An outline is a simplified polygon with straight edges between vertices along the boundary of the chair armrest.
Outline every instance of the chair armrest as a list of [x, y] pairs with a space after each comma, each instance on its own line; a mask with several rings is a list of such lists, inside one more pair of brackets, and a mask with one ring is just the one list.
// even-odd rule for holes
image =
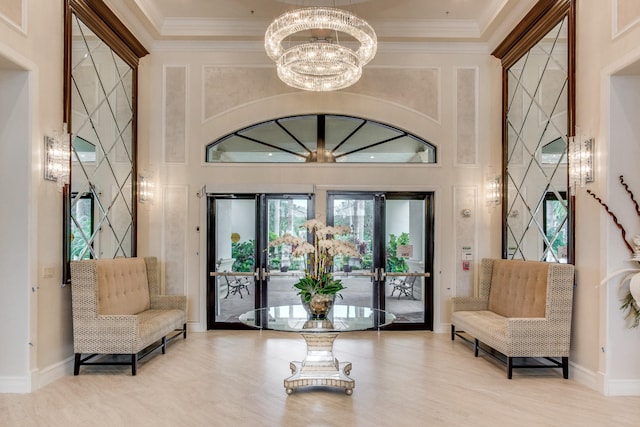
[[512, 348], [521, 350], [526, 349], [525, 353], [532, 357], [541, 356], [568, 356], [570, 347], [571, 326], [570, 322], [563, 322], [553, 321], [546, 318], [509, 318], [507, 326], [507, 340]]
[[182, 295], [156, 295], [150, 297], [150, 307], [153, 309], [178, 309], [187, 312], [187, 301], [186, 296]]
[[461, 311], [474, 311], [487, 310], [488, 304], [488, 299], [477, 297], [453, 297], [452, 300], [452, 312]]
[[120, 333], [118, 334], [129, 335], [132, 331], [136, 335], [139, 322], [138, 315], [118, 315], [99, 315], [95, 317], [83, 317], [75, 316], [73, 320], [74, 322], [74, 330], [78, 325], [84, 332], [97, 333], [103, 333], [107, 332], [111, 334]]
[[139, 351], [138, 347], [139, 335], [139, 319], [137, 315], [99, 315], [94, 317], [78, 316], [73, 316], [74, 346], [74, 353], [133, 353]]

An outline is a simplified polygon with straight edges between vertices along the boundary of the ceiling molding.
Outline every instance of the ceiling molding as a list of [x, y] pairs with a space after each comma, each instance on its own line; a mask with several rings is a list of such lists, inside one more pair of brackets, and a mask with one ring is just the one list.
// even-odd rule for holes
[[392, 37], [421, 38], [478, 38], [481, 36], [479, 28], [475, 20], [435, 20], [431, 19], [423, 20], [414, 19], [412, 20], [394, 20], [372, 21], [369, 22], [376, 32], [379, 38]]
[[201, 37], [205, 36], [214, 37], [264, 37], [265, 32], [270, 23], [269, 21], [252, 21], [244, 19], [224, 18], [172, 18], [164, 20], [160, 32], [161, 36], [178, 36], [182, 37], [195, 36]]
[[[491, 50], [488, 44], [483, 42], [380, 42], [378, 46], [377, 54], [398, 54], [402, 53], [423, 54], [490, 54]], [[267, 59], [263, 42], [253, 41], [220, 41], [198, 40], [160, 40], [153, 44], [152, 51], [174, 51], [248, 53], [255, 53], [263, 55]], [[268, 65], [274, 65], [269, 60]], [[376, 66], [371, 64], [368, 66]]]
[[[170, 18], [164, 20], [159, 31], [160, 35], [164, 37], [263, 37], [271, 21], [261, 20], [252, 20], [228, 18]], [[370, 25], [374, 28], [379, 39], [390, 38], [433, 38], [437, 39], [448, 38], [479, 38], [482, 34], [475, 20], [416, 20], [392, 20], [370, 21]]]
[[151, 0], [133, 0], [136, 5], [149, 22], [155, 29], [159, 34], [164, 20], [164, 15], [160, 12], [156, 6], [155, 2]]

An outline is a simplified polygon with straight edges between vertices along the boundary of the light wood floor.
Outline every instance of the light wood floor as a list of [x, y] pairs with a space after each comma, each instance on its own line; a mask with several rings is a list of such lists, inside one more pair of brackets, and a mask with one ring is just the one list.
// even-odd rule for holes
[[515, 371], [513, 380], [506, 380], [505, 368], [485, 356], [474, 358], [471, 349], [461, 340], [451, 341], [448, 334], [435, 334], [428, 332], [356, 332], [342, 334], [335, 342], [335, 354], [339, 360], [353, 362], [352, 378], [357, 382], [352, 397], [337, 389], [314, 388], [299, 390], [287, 397], [282, 380], [290, 375], [289, 361], [304, 358], [305, 343], [297, 334], [267, 331], [212, 331], [204, 333], [191, 333], [186, 340], [179, 339], [171, 343], [165, 355], [158, 353], [140, 363], [137, 377], [131, 377], [127, 367], [82, 367], [80, 376], [63, 378], [31, 394], [21, 395], [0, 394], [0, 426], [278, 426], [586, 426], [637, 426], [640, 418], [640, 397], [605, 397], [571, 380], [564, 380], [558, 370]]

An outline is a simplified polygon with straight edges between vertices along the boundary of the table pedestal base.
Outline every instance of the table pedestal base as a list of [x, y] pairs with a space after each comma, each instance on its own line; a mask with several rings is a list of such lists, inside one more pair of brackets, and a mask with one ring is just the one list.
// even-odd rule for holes
[[349, 377], [352, 366], [351, 362], [340, 362], [333, 356], [333, 342], [338, 335], [337, 331], [336, 333], [301, 333], [307, 344], [307, 355], [304, 361], [300, 362], [294, 361], [290, 363], [292, 376], [284, 380], [284, 384], [287, 394], [292, 394], [295, 389], [299, 387], [310, 386], [323, 386], [344, 388], [347, 395], [351, 395], [355, 386], [355, 381]]

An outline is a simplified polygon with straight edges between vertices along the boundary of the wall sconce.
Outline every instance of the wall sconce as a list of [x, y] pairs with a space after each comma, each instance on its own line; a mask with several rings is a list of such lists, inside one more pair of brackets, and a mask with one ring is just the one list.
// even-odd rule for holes
[[63, 124], [62, 132], [54, 132], [54, 137], [48, 136], [44, 136], [44, 178], [47, 180], [56, 181], [58, 189], [60, 192], [64, 185], [69, 183], [71, 147], [70, 144], [70, 136], [67, 132], [67, 124]]
[[593, 137], [583, 139], [578, 130], [576, 135], [569, 138], [569, 180], [571, 195], [575, 195], [575, 191], [578, 186], [582, 187], [588, 183], [594, 182], [594, 160], [593, 156], [595, 141]]
[[139, 174], [138, 185], [138, 201], [141, 203], [152, 203], [154, 198], [154, 194], [155, 192], [153, 179], [151, 178], [150, 174]]
[[487, 207], [492, 208], [498, 206], [501, 202], [501, 176], [493, 171], [491, 167], [486, 174], [485, 193]]

